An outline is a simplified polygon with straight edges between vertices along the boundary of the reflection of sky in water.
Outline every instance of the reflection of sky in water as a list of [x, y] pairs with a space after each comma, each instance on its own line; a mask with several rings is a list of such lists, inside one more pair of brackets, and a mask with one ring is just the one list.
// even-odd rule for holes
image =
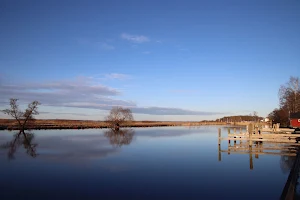
[[[28, 196], [32, 199], [47, 199], [45, 195], [50, 198], [68, 199], [70, 198], [89, 199], [154, 199], [169, 198], [178, 199], [278, 199], [284, 186], [288, 173], [283, 173], [280, 166], [280, 156], [259, 155], [259, 159], [253, 158], [254, 170], [249, 170], [249, 154], [222, 154], [222, 161], [218, 163], [217, 127], [186, 128], [182, 127], [167, 127], [163, 128], [136, 128], [131, 144], [120, 147], [115, 147], [110, 144], [109, 139], [103, 135], [104, 129], [68, 130], [45, 130], [35, 131], [35, 141], [38, 145], [37, 149], [38, 157], [30, 158], [20, 146], [13, 161], [7, 161], [5, 150], [0, 150], [0, 168], [2, 172], [0, 186], [3, 190], [2, 196], [9, 199]], [[12, 139], [12, 132], [1, 131], [0, 136], [0, 142], [6, 142]], [[226, 141], [222, 143], [223, 147], [227, 147]]]

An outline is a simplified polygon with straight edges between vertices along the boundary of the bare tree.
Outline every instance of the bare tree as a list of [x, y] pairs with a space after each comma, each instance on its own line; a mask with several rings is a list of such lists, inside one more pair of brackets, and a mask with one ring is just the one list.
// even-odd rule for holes
[[300, 82], [298, 77], [295, 77], [291, 76], [289, 82], [288, 82], [280, 87], [279, 91], [279, 95], [280, 107], [284, 107], [286, 106], [289, 112], [293, 113], [296, 112], [300, 112]]
[[10, 101], [10, 107], [12, 108], [3, 110], [1, 111], [9, 115], [14, 118], [17, 122], [19, 129], [22, 133], [26, 129], [30, 127], [28, 126], [33, 124], [34, 118], [33, 116], [39, 114], [37, 110], [38, 109], [38, 105], [40, 105], [41, 104], [37, 101], [33, 101], [32, 103], [28, 104], [28, 108], [25, 111], [25, 112], [20, 111], [19, 107], [17, 103], [18, 99], [11, 98]]
[[254, 120], [253, 121], [257, 122], [258, 120], [258, 113], [259, 112], [255, 111], [253, 113], [253, 118]]
[[277, 108], [275, 109], [270, 113], [269, 112], [268, 118], [274, 123], [279, 123], [283, 126], [288, 126], [289, 124], [289, 114], [288, 110], [286, 106], [282, 107], [278, 109]]
[[108, 116], [106, 117], [105, 122], [109, 124], [110, 128], [115, 128], [113, 129], [118, 130], [120, 126], [126, 122], [135, 120], [134, 119], [131, 111], [129, 108], [116, 107], [112, 108]]

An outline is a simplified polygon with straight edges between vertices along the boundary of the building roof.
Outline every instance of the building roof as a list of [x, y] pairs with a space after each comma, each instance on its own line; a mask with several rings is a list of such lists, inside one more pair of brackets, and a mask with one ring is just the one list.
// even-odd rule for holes
[[290, 113], [290, 118], [293, 119], [300, 119], [300, 112], [295, 112], [297, 113]]

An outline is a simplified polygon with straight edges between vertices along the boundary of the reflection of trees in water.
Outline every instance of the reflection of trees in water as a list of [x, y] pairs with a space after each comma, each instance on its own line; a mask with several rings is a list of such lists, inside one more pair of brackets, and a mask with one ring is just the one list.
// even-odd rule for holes
[[[295, 156], [289, 156], [283, 155], [285, 156], [281, 156], [280, 163], [280, 167], [283, 173], [288, 174], [290, 173], [294, 166], [294, 162], [295, 162], [297, 157]], [[300, 199], [300, 191], [299, 178], [300, 172], [298, 172], [298, 175], [297, 180], [294, 186], [292, 187], [295, 187], [294, 194], [294, 198], [292, 199]], [[291, 149], [296, 150], [297, 153], [299, 150], [299, 146], [291, 145], [289, 145], [285, 146]], [[282, 150], [281, 153], [291, 153], [287, 150]]]
[[293, 166], [294, 162], [296, 158], [295, 156], [289, 156], [283, 155], [285, 156], [281, 156], [280, 163], [280, 167], [283, 173], [289, 173]]
[[113, 129], [108, 129], [108, 130], [104, 132], [104, 135], [109, 138], [110, 142], [112, 145], [120, 147], [124, 145], [129, 145], [131, 142], [133, 138], [134, 134], [134, 130], [132, 129], [121, 129], [117, 130]]
[[[281, 155], [280, 162], [280, 167], [283, 173], [289, 173], [292, 168], [294, 163], [296, 159], [296, 156], [291, 156], [283, 155], [282, 157]], [[284, 147], [298, 151], [299, 151], [299, 146], [291, 145], [287, 145]], [[281, 150], [281, 153], [292, 153], [288, 150]]]
[[32, 144], [33, 138], [34, 138], [34, 134], [32, 133], [25, 133], [24, 131], [20, 131], [20, 132], [15, 134], [13, 140], [4, 144], [1, 145], [0, 148], [4, 149], [8, 149], [8, 157], [9, 159], [13, 159], [15, 158], [14, 155], [16, 151], [19, 146], [23, 146], [26, 150], [26, 153], [33, 157], [35, 157], [37, 156], [36, 152], [36, 148], [37, 144]]

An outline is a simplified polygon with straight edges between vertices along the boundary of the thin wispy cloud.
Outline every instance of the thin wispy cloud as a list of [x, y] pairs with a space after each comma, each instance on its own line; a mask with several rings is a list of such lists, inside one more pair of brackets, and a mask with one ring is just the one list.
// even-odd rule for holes
[[38, 113], [43, 114], [48, 114], [63, 115], [70, 115], [85, 116], [91, 116], [91, 114], [78, 113], [64, 112], [45, 112], [43, 111]]
[[[121, 93], [121, 91], [111, 87], [97, 83], [92, 77], [80, 77], [75, 79], [38, 83], [28, 83], [10, 84], [0, 83], [0, 106], [8, 105], [7, 103], [9, 98], [16, 98], [20, 99], [20, 102], [27, 103], [35, 100], [39, 101], [46, 106], [78, 108], [84, 108], [104, 110], [109, 111], [112, 107], [119, 106], [126, 107], [131, 109], [133, 113], [155, 115], [209, 115], [224, 114], [224, 113], [200, 111], [189, 110], [177, 108], [159, 107], [155, 106], [149, 107], [142, 107], [137, 105], [134, 101], [128, 100], [118, 99], [118, 97]], [[118, 79], [128, 78], [123, 74], [118, 74], [114, 73], [112, 74], [107, 74], [107, 77]], [[67, 114], [73, 114], [77, 111], [75, 111]], [[60, 113], [64, 115], [68, 113]]]
[[89, 39], [85, 38], [76, 38], [75, 41], [80, 45], [87, 45], [91, 44], [91, 41]]
[[121, 38], [127, 40], [131, 42], [138, 43], [143, 43], [148, 42], [151, 40], [147, 37], [142, 35], [133, 35], [125, 33], [123, 33], [122, 35], [121, 33]]
[[199, 91], [195, 90], [172, 90], [169, 92], [173, 93], [186, 94], [192, 93], [196, 93]]
[[145, 55], [152, 53], [149, 51], [145, 51], [141, 53], [145, 54], [147, 54]]
[[96, 81], [101, 81], [99, 82], [103, 81], [102, 82], [109, 80], [127, 80], [132, 79], [132, 76], [128, 75], [129, 74], [115, 73], [109, 73], [105, 74], [96, 74], [87, 78], [91, 79], [90, 80], [95, 82]]
[[115, 48], [115, 47], [106, 43], [102, 43], [104, 44], [101, 44], [100, 48], [101, 46], [101, 49], [106, 50], [114, 50]]
[[77, 38], [76, 41], [78, 44], [84, 46], [93, 48], [97, 49], [106, 50], [114, 50], [115, 48], [116, 47], [110, 44], [109, 43], [113, 40], [106, 40], [106, 42], [99, 41], [87, 38]]
[[112, 97], [114, 97], [121, 94], [121, 92], [113, 88], [103, 85], [99, 84], [95, 84], [95, 82], [91, 81], [91, 78], [84, 77], [80, 77], [73, 80], [66, 80], [49, 82], [37, 83], [9, 84], [0, 84], [0, 94], [1, 92], [0, 102], [4, 102], [11, 98], [17, 98], [23, 101], [28, 102], [35, 100], [40, 101], [43, 105], [54, 106], [60, 106], [83, 107], [80, 105], [92, 104], [96, 107], [101, 107], [102, 105], [109, 106], [121, 105], [124, 106], [129, 106], [136, 105], [131, 102], [117, 99]]
[[196, 111], [183, 109], [177, 108], [156, 107], [155, 107], [134, 107], [130, 109], [133, 111], [131, 112], [143, 114], [164, 115], [210, 115], [225, 114], [223, 113], [218, 112], [214, 112]]
[[129, 79], [132, 77], [126, 74], [115, 73], [111, 73], [109, 74], [105, 74], [105, 78], [109, 79], [113, 79], [124, 80]]

